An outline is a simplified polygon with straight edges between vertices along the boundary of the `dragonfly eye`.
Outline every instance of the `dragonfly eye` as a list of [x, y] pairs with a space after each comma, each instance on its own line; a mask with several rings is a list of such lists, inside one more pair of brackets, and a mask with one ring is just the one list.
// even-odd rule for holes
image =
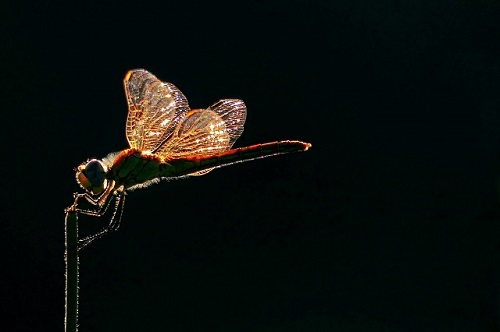
[[94, 195], [97, 195], [104, 191], [107, 186], [106, 173], [107, 169], [101, 161], [93, 159], [88, 162], [79, 166], [76, 173], [76, 179], [82, 188]]

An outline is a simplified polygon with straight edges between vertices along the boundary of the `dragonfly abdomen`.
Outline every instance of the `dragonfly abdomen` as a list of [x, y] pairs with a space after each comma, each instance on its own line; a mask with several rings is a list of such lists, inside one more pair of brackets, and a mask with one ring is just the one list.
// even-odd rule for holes
[[170, 160], [160, 165], [160, 177], [176, 177], [188, 175], [199, 172], [233, 164], [276, 155], [290, 153], [306, 151], [312, 144], [299, 141], [280, 141], [254, 145], [230, 150], [214, 155], [186, 157]]

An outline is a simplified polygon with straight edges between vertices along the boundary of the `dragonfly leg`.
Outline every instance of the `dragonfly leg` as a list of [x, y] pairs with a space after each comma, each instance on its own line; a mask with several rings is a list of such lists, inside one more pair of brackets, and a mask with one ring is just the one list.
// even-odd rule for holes
[[[86, 237], [78, 241], [78, 249], [80, 250], [84, 248], [96, 240], [102, 237], [108, 233], [115, 231], [119, 228], [123, 213], [124, 206], [125, 202], [125, 197], [126, 193], [123, 191], [118, 191], [114, 196], [115, 205], [114, 210], [109, 223], [97, 233]], [[109, 199], [105, 209], [108, 207], [113, 199]], [[104, 214], [103, 211], [100, 215]]]
[[[83, 193], [73, 193], [74, 201], [72, 206], [67, 209], [73, 210], [83, 214], [94, 216], [102, 216], [107, 210], [109, 206], [110, 202], [109, 198], [110, 194], [114, 188], [115, 183], [113, 181], [106, 189], [102, 194], [95, 198], [87, 192]], [[84, 209], [78, 208], [78, 201], [83, 198], [92, 205], [97, 207], [94, 209]]]
[[[91, 202], [93, 204], [97, 207], [94, 210], [88, 209], [75, 208], [75, 211], [87, 215], [99, 217], [103, 216], [107, 211], [113, 200], [114, 199], [109, 199], [109, 197], [108, 196], [106, 200], [107, 201], [101, 202], [106, 204], [99, 204], [97, 200], [95, 200], [95, 204]], [[79, 195], [79, 198], [83, 197], [88, 198], [84, 196], [86, 194], [76, 194]], [[76, 206], [76, 202], [74, 205]]]

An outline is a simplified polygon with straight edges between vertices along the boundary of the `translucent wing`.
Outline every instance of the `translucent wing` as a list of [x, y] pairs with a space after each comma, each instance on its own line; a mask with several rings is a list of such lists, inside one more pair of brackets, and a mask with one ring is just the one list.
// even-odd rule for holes
[[177, 127], [183, 120], [189, 109], [188, 101], [179, 89], [170, 83], [164, 83], [157, 79], [154, 75], [143, 69], [136, 69], [128, 72], [125, 77], [124, 84], [129, 110], [126, 125], [126, 133], [127, 139], [131, 148], [135, 148], [145, 151], [153, 152], [165, 142], [170, 137]]
[[211, 155], [229, 150], [243, 131], [244, 124], [246, 117], [246, 107], [243, 101], [235, 99], [225, 99], [218, 102], [206, 109], [199, 109], [190, 111], [176, 128], [170, 137], [155, 153], [166, 157], [173, 158], [201, 155]]

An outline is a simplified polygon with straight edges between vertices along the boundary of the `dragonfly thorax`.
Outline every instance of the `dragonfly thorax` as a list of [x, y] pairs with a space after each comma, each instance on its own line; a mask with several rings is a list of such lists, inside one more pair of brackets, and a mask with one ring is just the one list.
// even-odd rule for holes
[[101, 161], [96, 159], [91, 160], [82, 164], [77, 168], [76, 173], [76, 179], [79, 185], [88, 192], [93, 195], [97, 195], [102, 193], [106, 189], [107, 185], [106, 174], [108, 170], [107, 166]]

